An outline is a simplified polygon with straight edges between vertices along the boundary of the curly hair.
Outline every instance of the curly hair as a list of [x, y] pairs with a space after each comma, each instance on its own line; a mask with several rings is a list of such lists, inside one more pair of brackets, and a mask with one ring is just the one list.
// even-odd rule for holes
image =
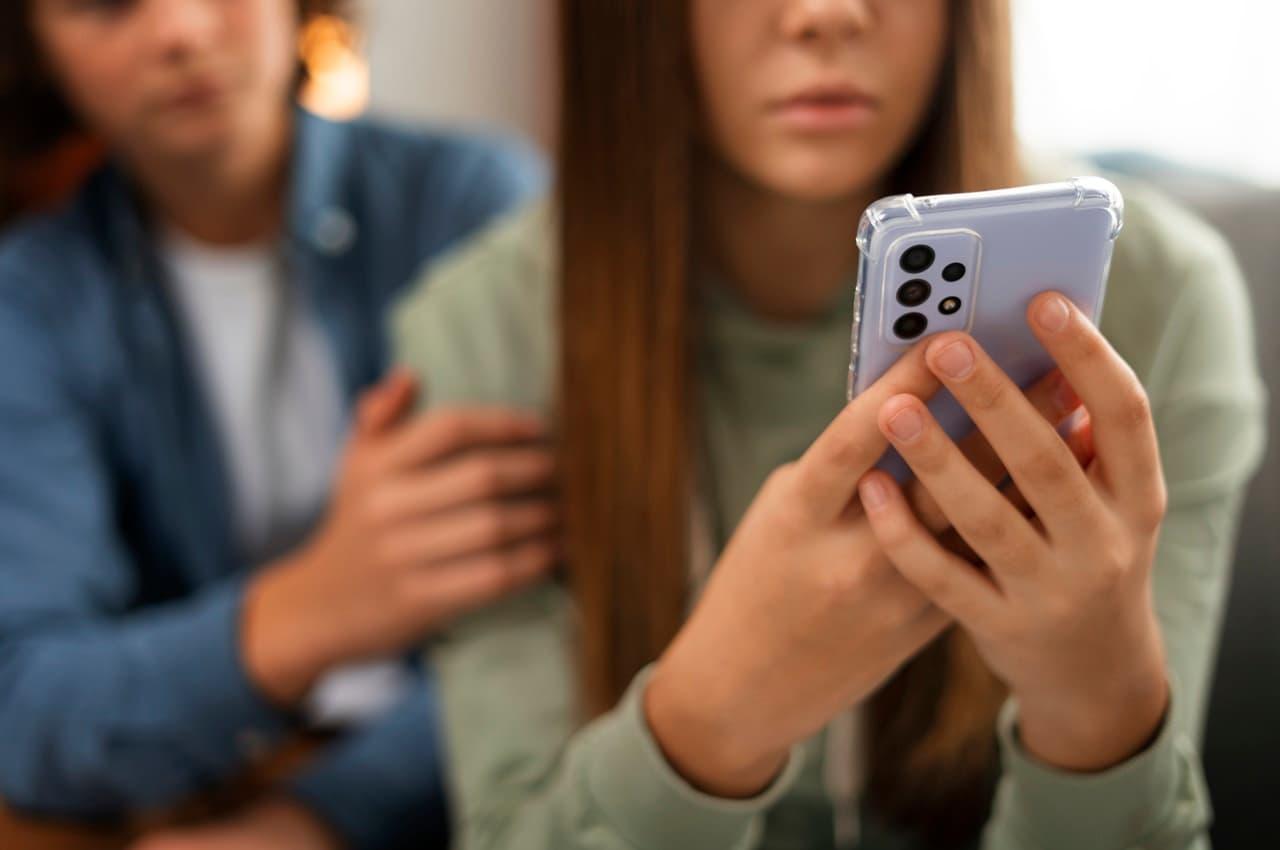
[[[32, 29], [30, 17], [31, 0], [4, 0], [0, 5], [0, 115], [7, 116], [0, 124], [0, 226], [18, 212], [15, 184], [21, 164], [38, 159], [78, 133], [79, 127], [77, 118], [48, 74]], [[296, 0], [303, 24], [317, 16], [327, 14], [345, 16], [349, 14], [350, 0]], [[300, 65], [299, 80], [305, 74]]]

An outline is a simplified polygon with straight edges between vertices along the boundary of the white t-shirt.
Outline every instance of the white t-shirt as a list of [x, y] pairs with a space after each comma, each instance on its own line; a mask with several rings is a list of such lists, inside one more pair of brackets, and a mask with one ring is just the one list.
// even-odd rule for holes
[[[171, 229], [163, 235], [160, 250], [168, 270], [170, 292], [189, 341], [228, 464], [236, 538], [244, 558], [256, 566], [277, 558], [298, 544], [327, 503], [347, 424], [342, 389], [334, 355], [314, 313], [288, 281], [282, 251], [274, 244], [230, 248], [207, 246]], [[313, 722], [335, 725], [360, 721], [384, 710], [398, 697], [406, 681], [402, 669], [389, 661], [336, 670], [317, 684], [305, 707]]]

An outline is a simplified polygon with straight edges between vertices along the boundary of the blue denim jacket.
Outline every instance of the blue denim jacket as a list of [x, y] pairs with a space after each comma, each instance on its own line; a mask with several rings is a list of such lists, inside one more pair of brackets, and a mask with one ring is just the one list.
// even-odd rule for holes
[[[237, 644], [239, 610], [249, 567], [237, 553], [231, 526], [228, 471], [182, 330], [168, 301], [147, 231], [120, 173], [107, 166], [63, 210], [15, 227], [0, 243], [0, 795], [17, 808], [63, 816], [98, 817], [169, 804], [232, 775], [293, 726], [293, 718], [269, 705], [245, 676]], [[389, 361], [383, 316], [397, 294], [429, 260], [543, 187], [541, 162], [521, 146], [495, 139], [412, 132], [366, 121], [338, 125], [298, 111], [286, 240], [294, 285], [305, 288], [333, 345], [348, 403], [380, 376]], [[413, 836], [420, 847], [445, 842], [445, 808], [430, 678], [424, 675], [399, 707], [335, 744], [290, 789], [356, 847], [379, 847]]]

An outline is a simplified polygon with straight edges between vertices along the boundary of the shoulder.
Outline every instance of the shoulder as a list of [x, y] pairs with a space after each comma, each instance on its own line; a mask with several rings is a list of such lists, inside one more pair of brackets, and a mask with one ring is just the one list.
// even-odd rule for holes
[[424, 297], [433, 292], [442, 300], [477, 297], [494, 301], [538, 299], [549, 295], [555, 268], [556, 213], [551, 203], [544, 201], [529, 205], [502, 219], [459, 248], [444, 255], [429, 269], [420, 291]]
[[1125, 226], [1117, 243], [1113, 262], [1112, 275], [1130, 296], [1149, 305], [1157, 301], [1167, 302], [1193, 293], [1219, 287], [1243, 289], [1233, 254], [1224, 237], [1210, 225], [1184, 206], [1172, 200], [1153, 187], [1134, 179], [1113, 178], [1125, 196]]
[[555, 213], [549, 202], [541, 202], [507, 217], [431, 265], [396, 309], [393, 324], [398, 359], [421, 375], [435, 403], [489, 403], [518, 404], [545, 411], [548, 407], [552, 376], [556, 269], [555, 250]]
[[[91, 260], [94, 247], [88, 237], [68, 221], [69, 211], [22, 222], [0, 239], [0, 402], [10, 411], [17, 406], [30, 412], [34, 405], [79, 382], [68, 373], [98, 372], [112, 357], [99, 318], [106, 314], [105, 296], [98, 285], [103, 279], [103, 266]], [[88, 359], [74, 356], [86, 350], [97, 353]]]
[[518, 138], [493, 132], [472, 132], [427, 125], [416, 125], [379, 119], [362, 119], [347, 124], [361, 169], [368, 175], [386, 180], [388, 186], [416, 191], [429, 190], [439, 199], [481, 207], [487, 205], [500, 211], [543, 192], [547, 182], [547, 170], [544, 159], [533, 147]]
[[53, 329], [99, 315], [105, 308], [109, 283], [113, 278], [113, 266], [102, 228], [99, 178], [94, 178], [62, 207], [47, 213], [21, 220], [0, 234], [0, 308], [8, 314]]
[[1206, 383], [1218, 387], [1214, 392], [1234, 391], [1242, 400], [1259, 395], [1253, 341], [1253, 316], [1245, 283], [1231, 248], [1222, 235], [1188, 209], [1138, 181], [1117, 181], [1126, 195], [1125, 228], [1117, 242], [1102, 328], [1139, 373], [1157, 405], [1201, 391]]

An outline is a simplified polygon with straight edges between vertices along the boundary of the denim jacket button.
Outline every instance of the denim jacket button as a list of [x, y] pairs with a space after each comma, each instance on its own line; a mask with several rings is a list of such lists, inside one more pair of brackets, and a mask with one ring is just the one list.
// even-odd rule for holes
[[351, 248], [357, 238], [357, 225], [351, 214], [344, 209], [333, 207], [326, 209], [319, 215], [312, 233], [313, 242], [318, 250], [332, 256], [343, 254]]

